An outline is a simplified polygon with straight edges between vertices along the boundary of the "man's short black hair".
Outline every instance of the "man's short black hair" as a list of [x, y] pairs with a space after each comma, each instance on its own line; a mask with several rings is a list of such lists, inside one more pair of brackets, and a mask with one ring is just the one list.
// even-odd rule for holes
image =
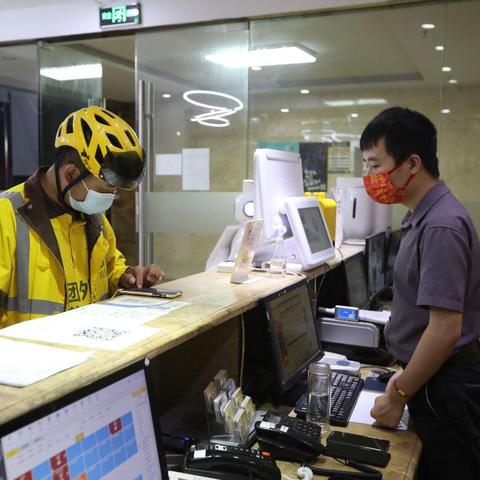
[[62, 146], [56, 150], [56, 155], [57, 169], [65, 165], [72, 164], [77, 167], [81, 172], [86, 169], [78, 153], [74, 148]]
[[439, 178], [437, 151], [437, 131], [434, 125], [425, 115], [407, 108], [396, 106], [384, 110], [369, 122], [362, 134], [360, 140], [360, 147], [362, 151], [377, 145], [379, 140], [384, 139], [387, 153], [392, 156], [396, 165], [415, 153], [421, 158], [423, 166], [432, 177]]

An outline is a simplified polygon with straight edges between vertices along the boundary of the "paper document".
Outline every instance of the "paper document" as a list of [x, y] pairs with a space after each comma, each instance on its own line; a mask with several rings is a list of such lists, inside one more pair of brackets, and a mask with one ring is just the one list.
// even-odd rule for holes
[[182, 150], [182, 190], [193, 190], [208, 191], [210, 188], [210, 148], [188, 148]]
[[[360, 394], [355, 407], [350, 418], [350, 422], [361, 423], [371, 425], [375, 424], [375, 419], [371, 417], [370, 412], [374, 405], [375, 399], [379, 396], [383, 394], [383, 392], [378, 392], [362, 390]], [[403, 415], [396, 430], [407, 430], [408, 422], [408, 410], [406, 407]]]
[[93, 304], [88, 306], [54, 315], [20, 323], [0, 330], [0, 336], [44, 341], [54, 343], [77, 346], [95, 349], [116, 350], [121, 350], [158, 333], [161, 329], [140, 326], [145, 322], [158, 317], [158, 312], [154, 309], [143, 308], [135, 309], [97, 304]]
[[94, 357], [93, 352], [76, 352], [58, 348], [10, 340], [4, 338], [0, 338], [0, 383], [6, 385], [21, 387], [29, 385], [52, 375], [80, 364]]
[[155, 175], [182, 175], [182, 154], [156, 154], [155, 157]]

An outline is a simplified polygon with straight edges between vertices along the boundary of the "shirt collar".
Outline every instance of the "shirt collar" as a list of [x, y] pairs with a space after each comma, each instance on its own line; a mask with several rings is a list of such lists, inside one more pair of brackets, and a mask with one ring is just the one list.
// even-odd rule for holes
[[433, 206], [435, 204], [444, 196], [450, 192], [450, 191], [443, 181], [438, 181], [423, 197], [413, 211], [408, 211], [401, 222], [403, 227], [413, 226], [417, 226]]

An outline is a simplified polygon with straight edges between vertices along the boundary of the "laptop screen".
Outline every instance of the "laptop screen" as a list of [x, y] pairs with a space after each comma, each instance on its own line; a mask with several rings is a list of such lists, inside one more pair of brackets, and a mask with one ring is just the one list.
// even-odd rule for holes
[[155, 480], [168, 478], [160, 437], [157, 414], [152, 413], [150, 392], [143, 359], [71, 394], [28, 413], [0, 427], [0, 480], [45, 480], [62, 479], [81, 480], [104, 479]]

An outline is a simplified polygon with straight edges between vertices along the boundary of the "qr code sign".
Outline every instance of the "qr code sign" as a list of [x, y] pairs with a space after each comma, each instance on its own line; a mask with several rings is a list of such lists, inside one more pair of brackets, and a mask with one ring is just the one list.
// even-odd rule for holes
[[111, 328], [107, 328], [95, 326], [91, 327], [80, 330], [74, 334], [74, 336], [86, 338], [96, 340], [107, 341], [111, 341], [120, 336], [129, 332], [125, 331]]

